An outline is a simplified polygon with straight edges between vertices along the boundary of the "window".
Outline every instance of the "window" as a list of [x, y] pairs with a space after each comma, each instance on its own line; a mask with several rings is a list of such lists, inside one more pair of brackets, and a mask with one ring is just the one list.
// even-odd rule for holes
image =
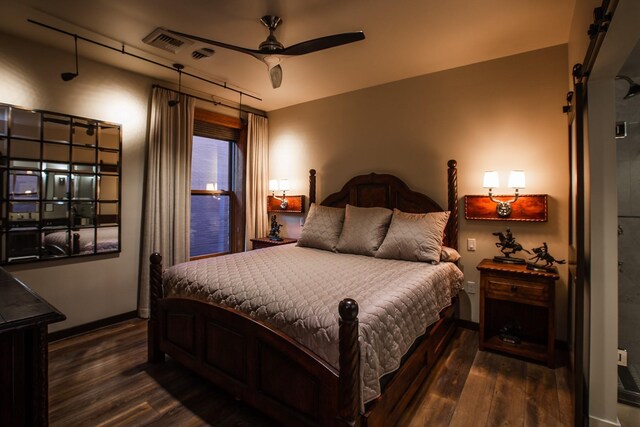
[[231, 177], [230, 173], [231, 147], [232, 142], [197, 136], [194, 135], [192, 153], [191, 194], [191, 241], [190, 254], [192, 258], [207, 255], [230, 252], [230, 189]]
[[207, 111], [196, 109], [192, 150], [190, 256], [193, 259], [235, 252], [243, 250], [244, 230], [242, 194], [243, 190], [244, 160], [242, 134], [239, 120]]

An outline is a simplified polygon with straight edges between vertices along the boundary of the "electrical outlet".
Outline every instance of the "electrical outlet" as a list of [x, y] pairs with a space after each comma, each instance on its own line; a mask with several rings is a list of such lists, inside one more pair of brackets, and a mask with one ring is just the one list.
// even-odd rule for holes
[[467, 250], [470, 251], [475, 251], [476, 249], [476, 239], [474, 238], [471, 238], [467, 239]]
[[469, 294], [473, 294], [477, 293], [477, 286], [476, 282], [470, 281], [468, 281], [467, 284], [466, 288], [466, 292]]
[[618, 349], [618, 360], [617, 364], [620, 366], [627, 366], [627, 350], [622, 349]]

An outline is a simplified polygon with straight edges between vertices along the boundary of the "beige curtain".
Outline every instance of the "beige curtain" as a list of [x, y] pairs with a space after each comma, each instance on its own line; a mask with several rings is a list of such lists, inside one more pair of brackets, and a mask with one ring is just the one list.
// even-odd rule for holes
[[195, 105], [195, 98], [180, 94], [178, 104], [170, 108], [169, 101], [178, 99], [178, 93], [160, 88], [153, 88], [152, 98], [145, 184], [143, 227], [138, 307], [140, 317], [147, 318], [149, 314], [149, 258], [152, 253], [158, 252], [162, 255], [164, 268], [189, 260], [190, 236], [190, 193], [192, 140]]
[[251, 249], [251, 238], [268, 236], [268, 219], [266, 207], [268, 191], [269, 169], [268, 122], [267, 118], [249, 113], [248, 118], [247, 141], [246, 200], [246, 222], [245, 245], [246, 250]]

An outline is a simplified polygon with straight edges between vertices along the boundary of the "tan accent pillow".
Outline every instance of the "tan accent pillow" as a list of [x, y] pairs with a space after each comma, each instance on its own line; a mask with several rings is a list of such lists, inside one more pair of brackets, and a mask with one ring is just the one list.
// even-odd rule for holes
[[338, 252], [372, 256], [375, 254], [386, 235], [393, 212], [389, 209], [378, 207], [366, 208], [347, 205], [345, 213], [345, 220], [341, 235], [336, 248]]
[[345, 216], [345, 209], [341, 208], [336, 208], [319, 205], [312, 203], [310, 207], [309, 212], [297, 243], [297, 246], [309, 247], [326, 250], [334, 251], [342, 230]]
[[450, 247], [444, 246], [442, 246], [441, 257], [440, 255], [440, 260], [444, 262], [456, 262], [461, 259], [461, 256], [458, 251]]
[[440, 261], [444, 231], [449, 217], [450, 212], [437, 212], [421, 214], [404, 213], [394, 208], [391, 224], [384, 241], [375, 256], [381, 258], [428, 262], [436, 264]]

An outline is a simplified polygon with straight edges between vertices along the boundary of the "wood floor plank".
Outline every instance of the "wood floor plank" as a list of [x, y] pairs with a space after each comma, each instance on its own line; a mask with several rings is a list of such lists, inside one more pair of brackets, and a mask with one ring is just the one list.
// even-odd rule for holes
[[548, 368], [540, 365], [532, 364], [528, 364], [527, 367], [526, 391], [527, 395], [527, 401], [525, 415], [525, 427], [550, 426], [562, 426], [560, 415], [556, 385], [555, 374], [554, 370]]
[[463, 427], [474, 426], [480, 427], [486, 425], [495, 387], [497, 363], [495, 355], [487, 352], [477, 352], [459, 401], [450, 423], [451, 426]]
[[[50, 425], [55, 426], [109, 426], [114, 425], [187, 426], [277, 427], [276, 423], [211, 384], [171, 359], [159, 364], [147, 364], [146, 359], [146, 320], [133, 320], [50, 344]], [[478, 333], [465, 329], [458, 329], [449, 345], [399, 422], [400, 427], [429, 426], [522, 426], [513, 420], [525, 420], [525, 426], [572, 425], [572, 412], [560, 410], [570, 398], [567, 382], [562, 380], [560, 371], [486, 352], [477, 352]]]
[[569, 368], [565, 366], [556, 369], [555, 372], [556, 381], [560, 416], [561, 425], [571, 425], [573, 418], [573, 403], [570, 390], [571, 390], [571, 380]]
[[416, 395], [413, 402], [399, 421], [398, 426], [407, 427], [446, 425], [450, 422], [473, 361], [474, 356], [477, 351], [477, 342], [472, 331], [460, 328], [456, 332], [451, 342], [427, 379]]
[[524, 420], [523, 414], [526, 406], [526, 362], [520, 360], [499, 355], [495, 355], [497, 364], [496, 381], [490, 409], [487, 421], [487, 426], [524, 426]]

